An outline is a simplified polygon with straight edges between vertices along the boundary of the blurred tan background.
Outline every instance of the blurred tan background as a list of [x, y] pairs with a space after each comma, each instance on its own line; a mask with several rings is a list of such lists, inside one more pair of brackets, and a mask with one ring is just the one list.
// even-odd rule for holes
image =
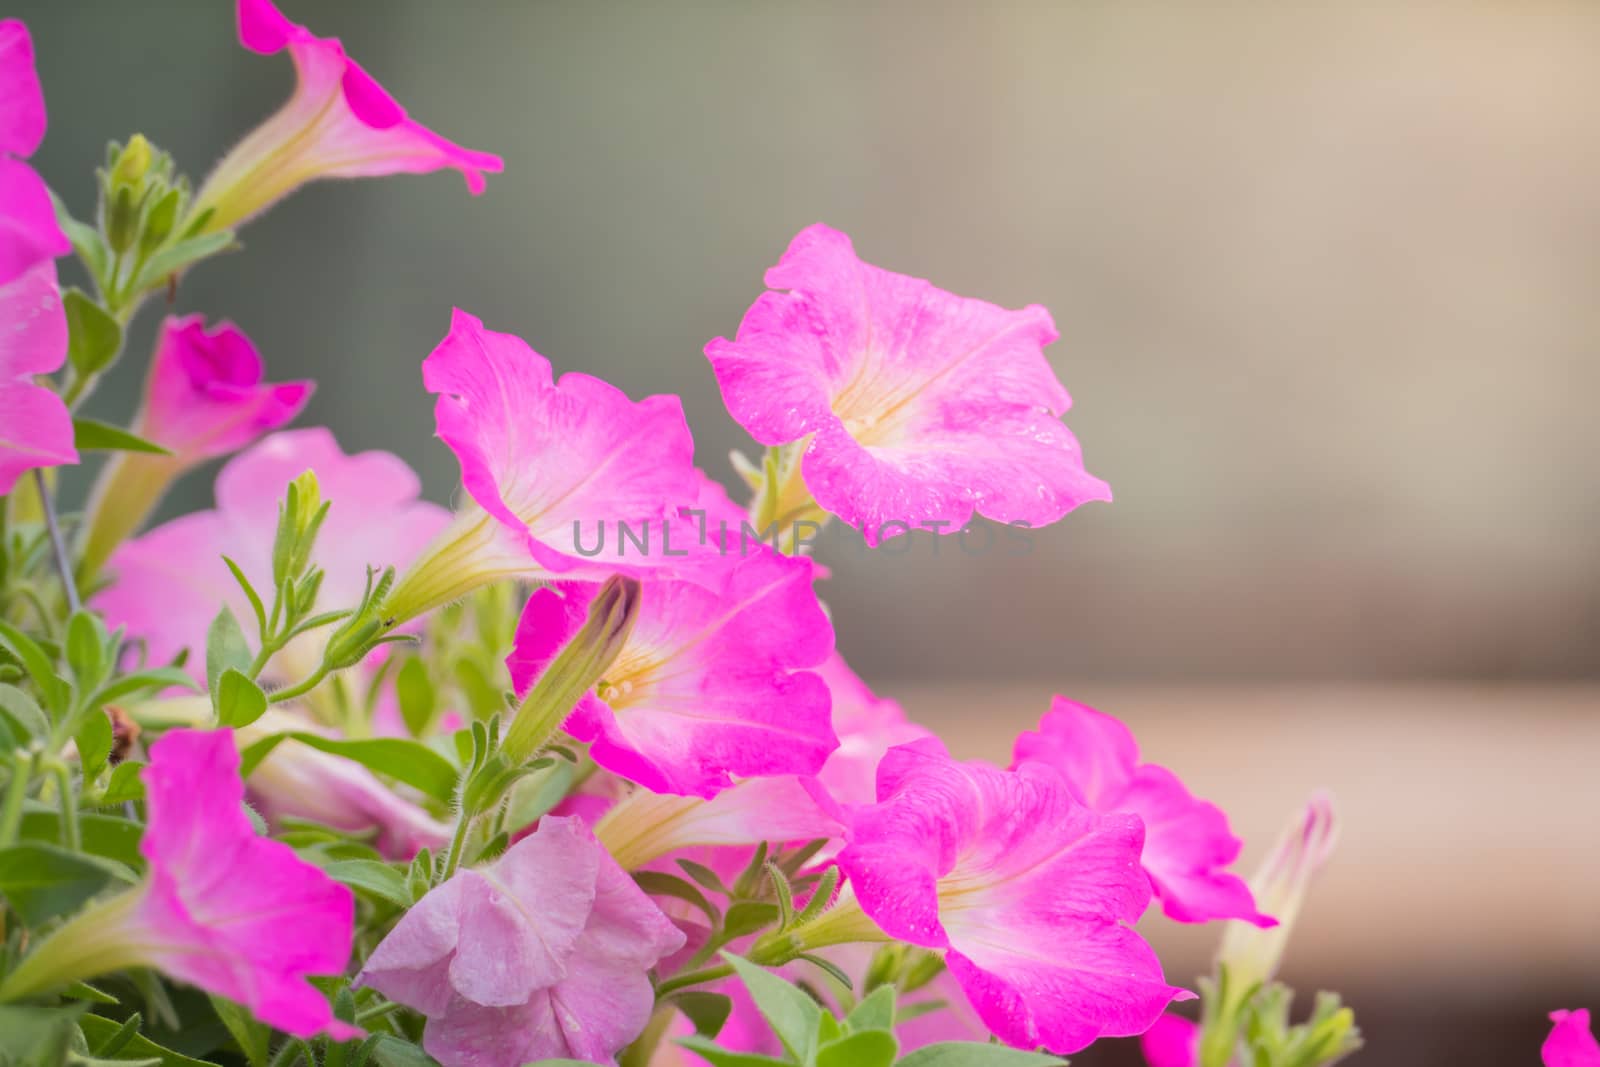
[[[1298, 983], [1342, 987], [1374, 1041], [1358, 1063], [1399, 1065], [1535, 1063], [1546, 1009], [1600, 1005], [1600, 794], [1600, 419], [1600, 6], [1592, 4], [937, 4], [284, 2], [285, 12], [344, 43], [424, 123], [508, 162], [478, 201], [451, 174], [312, 187], [243, 232], [249, 253], [212, 264], [184, 284], [178, 307], [233, 318], [259, 343], [274, 376], [320, 380], [307, 420], [334, 425], [347, 448], [387, 447], [417, 465], [436, 500], [453, 492], [457, 468], [436, 441], [417, 368], [458, 304], [527, 339], [560, 367], [598, 373], [633, 393], [681, 392], [707, 469], [731, 482], [725, 454], [749, 444], [724, 412], [700, 346], [732, 330], [792, 233], [818, 219], [849, 231], [868, 260], [1007, 305], [1046, 303], [1064, 335], [1050, 353], [1078, 404], [1068, 420], [1118, 497], [1037, 535], [1031, 555], [969, 557], [920, 537], [904, 556], [827, 543], [840, 645], [866, 676], [973, 754], [997, 756], [1059, 690], [1130, 719], [1152, 753], [1231, 809], [1255, 859], [1289, 809], [1320, 783], [1335, 788], [1348, 815], [1342, 853], [1307, 913], [1290, 970]], [[80, 214], [105, 140], [142, 130], [196, 174], [287, 94], [290, 65], [236, 48], [229, 3], [23, 1], [34, 30], [53, 123], [38, 165]], [[1183, 979], [1203, 968], [1214, 930], [1171, 941], [1171, 973]], [[131, 410], [138, 374], [130, 368], [95, 399], [107, 418]], [[168, 511], [209, 501], [209, 476], [198, 475]]]

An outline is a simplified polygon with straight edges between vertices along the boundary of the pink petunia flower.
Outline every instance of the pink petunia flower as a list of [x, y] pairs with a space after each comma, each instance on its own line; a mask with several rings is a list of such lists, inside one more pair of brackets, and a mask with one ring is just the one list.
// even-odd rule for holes
[[46, 113], [29, 31], [19, 19], [0, 20], [0, 321], [7, 325], [0, 337], [0, 497], [10, 492], [19, 476], [27, 470], [76, 462], [73, 427], [66, 405], [54, 391], [35, 384], [34, 377], [58, 370], [65, 361], [69, 339], [53, 260], [72, 249], [59, 226], [47, 188], [37, 173], [21, 159], [35, 152], [46, 130]]
[[948, 534], [963, 528], [976, 512], [997, 521], [1038, 526], [1054, 522], [1083, 502], [1111, 499], [1107, 485], [1084, 470], [1078, 442], [1059, 419], [1071, 402], [1041, 350], [1058, 337], [1048, 312], [1035, 304], [1017, 312], [945, 292], [920, 279], [895, 274], [859, 261], [848, 236], [819, 224], [802, 230], [764, 280], [770, 289], [747, 311], [734, 340], [716, 338], [705, 348], [732, 416], [763, 445], [805, 442], [802, 476], [817, 504], [862, 532], [870, 545], [921, 524]]
[[[693, 444], [678, 397], [654, 395], [636, 403], [610, 384], [579, 372], [554, 380], [550, 363], [515, 335], [486, 330], [479, 319], [456, 309], [449, 333], [422, 364], [425, 386], [437, 395], [436, 430], [460, 461], [463, 484], [477, 506], [466, 508], [390, 595], [388, 610], [401, 619], [412, 618], [490, 582], [514, 576], [599, 578], [614, 571], [647, 571], [679, 562], [695, 545], [673, 544], [669, 556], [659, 538], [670, 522], [679, 525], [679, 511], [697, 500], [701, 485], [692, 462]], [[637, 536], [654, 538], [648, 550], [619, 546], [622, 525]]]
[[1181, 1016], [1165, 1013], [1141, 1038], [1141, 1051], [1149, 1067], [1199, 1067], [1199, 1028], [1197, 1024]]
[[142, 525], [172, 482], [182, 473], [208, 459], [234, 452], [292, 420], [310, 399], [312, 382], [262, 383], [263, 363], [252, 342], [231, 323], [220, 323], [208, 331], [201, 315], [166, 318], [161, 329], [132, 431], [168, 450], [170, 455], [120, 453], [104, 467], [92, 490], [88, 510], [90, 516], [82, 550], [85, 571], [95, 572], [123, 540]]
[[1015, 741], [1015, 762], [1042, 761], [1058, 771], [1080, 801], [1099, 811], [1134, 813], [1145, 823], [1145, 843], [1141, 860], [1167, 916], [1181, 922], [1203, 922], [1216, 919], [1239, 919], [1264, 927], [1276, 926], [1276, 920], [1259, 912], [1247, 884], [1225, 868], [1237, 858], [1242, 842], [1230, 832], [1225, 814], [1214, 805], [1194, 797], [1172, 772], [1155, 764], [1141, 763], [1137, 743], [1125, 724], [1094, 709], [1058, 696], [1036, 732], [1025, 732]]
[[323, 178], [371, 177], [399, 173], [425, 173], [449, 167], [460, 171], [474, 196], [485, 189], [484, 173], [503, 170], [501, 157], [457, 146], [409, 117], [405, 109], [345, 52], [338, 39], [320, 37], [283, 16], [269, 0], [237, 0], [238, 35], [242, 47], [265, 56], [287, 49], [294, 63], [297, 81], [294, 93], [282, 109], [247, 136], [218, 165], [201, 188], [191, 213], [195, 219], [210, 211], [204, 230], [230, 229], [260, 213], [307, 182]]
[[606, 1064], [644, 1029], [655, 1003], [648, 970], [683, 945], [684, 936], [611, 858], [578, 819], [546, 816], [535, 833], [521, 840], [486, 868], [460, 870], [416, 904], [372, 953], [358, 981], [428, 1016], [423, 1047], [446, 1067], [512, 1067], [559, 1056]]
[[908, 720], [901, 706], [893, 700], [877, 697], [836, 651], [817, 671], [829, 688], [832, 702], [832, 721], [839, 743], [816, 778], [836, 802], [846, 805], [869, 805], [876, 800], [876, 770], [883, 756], [891, 748], [932, 736], [930, 731]]
[[1600, 1048], [1590, 1028], [1590, 1013], [1586, 1008], [1572, 1011], [1558, 1010], [1551, 1013], [1550, 1018], [1554, 1025], [1541, 1050], [1543, 1067], [1600, 1067]]
[[[272, 551], [278, 506], [290, 481], [306, 470], [313, 471], [330, 509], [311, 558], [327, 572], [318, 596], [319, 610], [353, 606], [364, 585], [368, 566], [406, 566], [450, 518], [446, 509], [419, 499], [420, 481], [399, 457], [379, 451], [345, 455], [330, 431], [319, 427], [275, 433], [227, 462], [216, 479], [216, 510], [189, 513], [121, 545], [109, 562], [115, 581], [92, 600], [111, 626], [127, 626], [130, 638], [144, 640], [150, 660], [165, 661], [188, 648], [190, 670], [202, 680], [206, 629], [223, 603], [247, 626], [251, 608], [221, 558], [226, 552], [266, 598], [272, 589]], [[269, 673], [299, 676], [309, 667], [295, 657], [305, 646], [293, 644], [285, 650], [287, 671], [269, 664]], [[316, 643], [317, 631], [302, 639]]]
[[[711, 797], [740, 777], [816, 773], [838, 742], [829, 723], [829, 690], [813, 671], [833, 649], [833, 630], [813, 591], [811, 563], [763, 548], [723, 568], [713, 588], [690, 580], [652, 579], [643, 583], [638, 614], [619, 655], [566, 721], [567, 732], [590, 744], [595, 763], [655, 791]], [[508, 664], [516, 690], [526, 692], [584, 622], [597, 587], [585, 582], [537, 589], [523, 613]]]
[[6, 980], [3, 991], [8, 997], [30, 995], [74, 981], [133, 967], [154, 967], [177, 979], [244, 1005], [257, 1019], [301, 1037], [327, 1033], [341, 1040], [361, 1036], [361, 1031], [333, 1018], [327, 999], [307, 981], [308, 976], [339, 974], [351, 954], [354, 907], [351, 891], [297, 857], [289, 846], [257, 836], [244, 809], [238, 757], [231, 731], [176, 730], [151, 745], [149, 765], [143, 772], [149, 818], [139, 847], [149, 866], [144, 880], [134, 888], [82, 911], [43, 943]]
[[1137, 1035], [1152, 1026], [1169, 1002], [1188, 995], [1164, 981], [1157, 955], [1127, 924], [1139, 919], [1150, 899], [1150, 887], [1137, 862], [1144, 832], [1136, 816], [1098, 812], [1080, 804], [1054, 770], [1031, 762], [1014, 771], [954, 761], [935, 738], [893, 748], [879, 765], [877, 805], [856, 810], [839, 863], [860, 908], [888, 937], [944, 951], [949, 970], [987, 1026], [1006, 1044], [1067, 1054], [1081, 1049], [1100, 1037]]

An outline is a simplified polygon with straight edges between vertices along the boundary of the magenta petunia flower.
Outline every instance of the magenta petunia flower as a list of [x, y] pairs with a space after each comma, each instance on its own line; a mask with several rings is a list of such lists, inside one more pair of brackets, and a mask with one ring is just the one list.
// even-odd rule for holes
[[474, 196], [485, 189], [484, 173], [503, 170], [501, 157], [457, 146], [409, 117], [405, 109], [347, 54], [337, 39], [320, 37], [283, 16], [269, 0], [237, 0], [238, 40], [248, 50], [267, 56], [288, 49], [298, 78], [295, 91], [284, 107], [246, 137], [218, 165], [201, 188], [192, 211], [194, 218], [211, 211], [205, 230], [231, 229], [271, 206], [303, 184], [321, 178], [371, 177], [397, 173], [423, 173], [451, 167], [461, 173]]
[[[437, 395], [436, 430], [460, 461], [463, 484], [477, 506], [465, 510], [391, 593], [388, 610], [401, 619], [412, 618], [488, 582], [514, 576], [599, 578], [614, 571], [646, 571], [678, 563], [697, 547], [683, 534], [668, 553], [660, 538], [669, 523], [684, 530], [678, 511], [695, 503], [701, 487], [692, 460], [693, 442], [675, 396], [652, 396], [636, 403], [605, 381], [574, 371], [554, 380], [550, 363], [515, 335], [486, 330], [476, 317], [456, 309], [449, 333], [423, 363], [424, 384]], [[622, 525], [636, 537], [650, 538], [649, 548], [618, 552]]]
[[1041, 350], [1058, 337], [1048, 311], [1035, 305], [1016, 312], [945, 292], [924, 281], [861, 263], [847, 235], [818, 224], [801, 231], [765, 280], [770, 289], [747, 312], [734, 340], [714, 339], [706, 349], [730, 412], [760, 443], [771, 446], [805, 441], [802, 476], [817, 504], [862, 531], [869, 544], [922, 524], [947, 534], [962, 528], [976, 513], [1003, 522], [1038, 526], [1054, 522], [1085, 501], [1111, 499], [1107, 485], [1084, 470], [1078, 442], [1059, 419], [1071, 402]]
[[[742, 558], [731, 557], [710, 586], [691, 580], [651, 579], [643, 583], [638, 615], [619, 655], [566, 721], [566, 730], [590, 746], [595, 763], [655, 791], [711, 797], [740, 777], [817, 773], [838, 742], [829, 724], [829, 689], [811, 669], [821, 664], [832, 650], [833, 630], [813, 591], [811, 562], [759, 548]], [[516, 689], [526, 691], [583, 624], [597, 587], [584, 582], [537, 589], [525, 609], [508, 663]]]
[[614, 861], [578, 819], [546, 816], [536, 830], [487, 867], [461, 870], [418, 902], [371, 954], [358, 981], [428, 1016], [423, 1047], [446, 1067], [514, 1067], [548, 1058], [566, 1057], [606, 1064], [644, 1029], [655, 1003], [648, 971], [684, 944], [684, 936]]
[[8, 998], [27, 996], [101, 974], [137, 967], [152, 967], [206, 991], [245, 1005], [256, 1018], [302, 1038], [325, 1032], [340, 1040], [361, 1036], [362, 1031], [334, 1019], [326, 999], [306, 978], [340, 973], [352, 947], [354, 908], [352, 892], [296, 856], [290, 846], [258, 836], [245, 812], [238, 757], [231, 731], [175, 730], [150, 747], [150, 762], [143, 772], [148, 816], [140, 847], [149, 867], [143, 880], [132, 889], [90, 906], [49, 937], [8, 976], [1, 991]]
[[0, 320], [7, 325], [0, 337], [0, 497], [10, 492], [20, 474], [31, 469], [77, 462], [71, 416], [57, 393], [34, 383], [35, 376], [58, 371], [67, 356], [67, 330], [53, 259], [72, 250], [70, 243], [58, 225], [47, 188], [37, 173], [21, 159], [35, 152], [46, 130], [46, 114], [29, 31], [19, 19], [0, 20]]
[[201, 315], [167, 318], [162, 326], [147, 380], [143, 405], [135, 424], [136, 432], [173, 452], [177, 464], [187, 466], [240, 449], [291, 420], [311, 398], [312, 382], [262, 383], [263, 363], [250, 339], [230, 323], [223, 322], [208, 330]]
[[[448, 521], [448, 511], [418, 498], [421, 482], [399, 457], [379, 451], [345, 455], [330, 431], [320, 427], [276, 433], [230, 460], [216, 477], [216, 510], [194, 512], [157, 527], [119, 547], [109, 562], [115, 580], [92, 600], [111, 626], [127, 626], [130, 638], [144, 640], [151, 660], [165, 661], [188, 648], [190, 670], [202, 679], [206, 630], [222, 604], [228, 604], [243, 623], [251, 617], [248, 603], [221, 558], [226, 552], [265, 597], [272, 588], [272, 551], [278, 506], [290, 481], [308, 469], [316, 474], [321, 497], [331, 504], [312, 559], [327, 572], [317, 599], [322, 610], [353, 606], [364, 586], [368, 566], [406, 566]], [[297, 661], [297, 653], [314, 654], [317, 631], [286, 648], [284, 666], [269, 665], [269, 675], [302, 676], [313, 664]]]
[[1181, 1016], [1165, 1013], [1141, 1038], [1141, 1051], [1149, 1067], [1198, 1067], [1199, 1061], [1198, 1049], [1199, 1031], [1197, 1024]]
[[1094, 709], [1058, 696], [1036, 732], [1025, 732], [1015, 741], [1014, 760], [1045, 762], [1059, 772], [1081, 802], [1097, 810], [1137, 814], [1146, 826], [1142, 863], [1167, 916], [1181, 922], [1203, 922], [1216, 919], [1239, 919], [1264, 927], [1276, 926], [1276, 920], [1259, 912], [1246, 882], [1226, 869], [1238, 856], [1242, 842], [1230, 832], [1226, 816], [1217, 806], [1194, 797], [1171, 771], [1155, 764], [1141, 763], [1137, 743], [1125, 724]]
[[893, 748], [878, 767], [878, 804], [856, 810], [839, 863], [862, 910], [890, 938], [945, 951], [947, 967], [987, 1026], [1005, 1043], [1022, 1048], [1044, 1047], [1059, 1055], [1078, 1051], [1100, 1037], [1138, 1035], [1152, 1025], [1170, 1001], [1187, 995], [1164, 981], [1157, 955], [1127, 924], [1139, 919], [1150, 899], [1150, 885], [1138, 864], [1144, 829], [1134, 815], [1096, 812], [1078, 802], [1056, 772], [1031, 762], [1014, 771], [954, 761], [935, 738]]
[[1600, 1067], [1600, 1048], [1590, 1028], [1590, 1013], [1586, 1008], [1572, 1011], [1558, 1010], [1551, 1013], [1550, 1018], [1554, 1025], [1541, 1050], [1543, 1067]]

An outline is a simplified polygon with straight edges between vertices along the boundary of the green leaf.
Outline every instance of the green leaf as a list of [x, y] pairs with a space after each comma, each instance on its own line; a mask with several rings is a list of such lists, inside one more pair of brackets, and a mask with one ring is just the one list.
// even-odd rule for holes
[[75, 416], [73, 421], [74, 431], [74, 445], [80, 451], [121, 451], [165, 455], [171, 455], [169, 450], [129, 431], [98, 420]]
[[109, 253], [100, 234], [96, 228], [73, 218], [63, 202], [52, 191], [51, 196], [58, 223], [79, 256], [83, 260], [98, 284], [103, 283], [108, 271]]
[[218, 723], [223, 726], [239, 728], [252, 724], [264, 714], [268, 706], [267, 697], [258, 685], [234, 667], [224, 669], [213, 692], [213, 700]]
[[[142, 833], [141, 825], [125, 818], [85, 812], [79, 815], [79, 827], [83, 852], [115, 863], [119, 870], [127, 869], [130, 875], [145, 862], [139, 852], [139, 844]], [[42, 810], [25, 811], [20, 830], [22, 840], [49, 844], [62, 844], [59, 812], [52, 807]]]
[[419, 658], [413, 657], [406, 660], [396, 675], [395, 690], [402, 717], [412, 737], [420, 737], [426, 734], [434, 719], [438, 709], [437, 693], [429, 676], [426, 664]]
[[760, 1013], [768, 1022], [791, 1057], [801, 1064], [811, 1064], [816, 1053], [821, 1009], [812, 998], [788, 981], [745, 959], [729, 952], [720, 955], [735, 971], [745, 986]]
[[375, 860], [355, 859], [342, 859], [327, 864], [322, 868], [328, 876], [361, 892], [395, 904], [402, 908], [408, 908], [412, 902], [406, 876], [390, 864]]
[[23, 842], [0, 850], [0, 892], [27, 926], [36, 926], [52, 918], [75, 911], [117, 877], [117, 870], [89, 856], [34, 842]]
[[792, 891], [787, 878], [777, 865], [769, 860], [764, 867], [770, 880], [778, 908], [780, 929], [787, 929], [793, 925], [795, 914]]
[[46, 737], [50, 731], [49, 722], [43, 711], [31, 696], [11, 685], [0, 684], [0, 717], [6, 720], [19, 748], [29, 739]]
[[247, 759], [253, 750], [265, 746], [265, 751], [255, 758], [252, 768], [277, 743], [283, 740], [294, 740], [325, 752], [344, 757], [414, 787], [443, 803], [451, 802], [458, 776], [457, 769], [449, 760], [421, 742], [397, 738], [341, 739], [300, 732], [277, 734], [253, 744], [246, 752]]
[[65, 708], [70, 695], [70, 688], [65, 681], [56, 674], [53, 659], [35, 641], [7, 622], [0, 620], [0, 644], [18, 660], [44, 696], [45, 706], [55, 714], [60, 714]]
[[690, 904], [704, 913], [715, 927], [721, 920], [721, 910], [713, 905], [700, 890], [688, 881], [663, 872], [649, 871], [637, 871], [632, 873], [635, 881], [647, 894], [672, 897]]
[[731, 896], [731, 890], [726, 886], [715, 872], [701, 864], [685, 859], [678, 859], [678, 864], [690, 878], [708, 890], [726, 896]]
[[234, 247], [234, 234], [229, 230], [181, 240], [157, 253], [149, 259], [130, 292], [138, 294], [164, 283], [168, 276], [179, 272], [198, 261]]
[[778, 920], [778, 910], [775, 904], [764, 902], [743, 901], [734, 904], [728, 909], [721, 934], [724, 943], [768, 927]]
[[677, 1040], [677, 1044], [697, 1054], [714, 1067], [766, 1067], [785, 1064], [787, 1061], [757, 1054], [733, 1052], [722, 1048], [709, 1039], [695, 1035]]
[[899, 1062], [899, 1067], [1022, 1067], [1065, 1064], [1065, 1060], [1047, 1054], [1023, 1051], [1000, 1045], [969, 1042], [947, 1042], [922, 1047], [910, 1053]]
[[672, 995], [671, 1001], [678, 1006], [694, 1025], [697, 1034], [709, 1038], [715, 1038], [731, 1014], [733, 1001], [727, 995], [697, 990], [686, 990]]
[[[215, 1067], [210, 1062], [189, 1057], [162, 1046], [142, 1035], [136, 1033], [129, 1037], [113, 1055], [113, 1061], [125, 1061], [154, 1060], [164, 1067]], [[122, 1025], [109, 1018], [85, 1014], [79, 1021], [79, 1025], [91, 1049], [97, 1056], [101, 1054], [98, 1050], [119, 1033]]]
[[269, 1045], [272, 1031], [270, 1027], [254, 1019], [248, 1010], [236, 1003], [221, 997], [212, 995], [208, 997], [215, 1013], [252, 1067], [264, 1067], [269, 1061]]
[[206, 666], [207, 690], [216, 694], [221, 676], [229, 667], [244, 673], [253, 659], [241, 627], [230, 609], [224, 604], [208, 628], [206, 647]]
[[898, 1052], [898, 1042], [891, 1032], [883, 1030], [870, 1030], [851, 1034], [824, 1045], [818, 1050], [815, 1067], [892, 1067]]
[[107, 635], [97, 616], [89, 611], [80, 609], [72, 614], [68, 623], [65, 650], [68, 666], [81, 691], [91, 690], [99, 683], [111, 666]]
[[140, 773], [146, 764], [136, 761], [124, 761], [113, 768], [104, 793], [99, 802], [102, 805], [119, 805], [129, 801], [136, 801], [144, 799], [145, 793]]
[[112, 363], [120, 350], [122, 341], [122, 329], [112, 315], [77, 288], [69, 288], [61, 295], [69, 333], [68, 360], [78, 375], [85, 377], [96, 375]]
[[372, 1056], [381, 1067], [438, 1067], [437, 1062], [419, 1047], [392, 1034], [378, 1034], [371, 1041]]
[[258, 626], [258, 632], [264, 636], [267, 632], [268, 618], [265, 606], [260, 596], [239, 566], [230, 558], [224, 555], [221, 558], [248, 599]]
[[109, 715], [101, 708], [90, 708], [79, 723], [75, 739], [85, 778], [91, 779], [98, 774], [108, 760], [114, 741], [114, 729]]
[[70, 999], [82, 1000], [92, 1003], [111, 1005], [117, 1005], [121, 1003], [118, 998], [94, 987], [83, 981], [75, 981], [61, 991], [61, 995]]
[[31, 1067], [64, 1063], [73, 1039], [76, 1020], [86, 1011], [87, 1005], [81, 1003], [61, 1008], [43, 1008], [35, 1006], [0, 1005], [0, 1063]]
[[803, 953], [796, 958], [807, 961], [822, 970], [847, 991], [853, 991], [854, 985], [848, 974], [836, 964], [824, 957], [813, 953]]
[[873, 1030], [892, 1030], [895, 1023], [896, 991], [893, 986], [885, 985], [878, 988], [859, 1001], [846, 1018], [847, 1027], [854, 1032]]

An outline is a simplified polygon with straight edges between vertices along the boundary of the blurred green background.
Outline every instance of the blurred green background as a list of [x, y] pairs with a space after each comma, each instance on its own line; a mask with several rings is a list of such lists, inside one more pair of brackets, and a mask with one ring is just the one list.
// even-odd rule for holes
[[[732, 486], [726, 453], [751, 445], [724, 412], [701, 346], [733, 330], [793, 232], [818, 219], [850, 232], [867, 260], [1006, 305], [1047, 304], [1064, 337], [1048, 351], [1078, 404], [1067, 419], [1118, 496], [1037, 535], [1031, 556], [969, 558], [920, 536], [903, 556], [828, 542], [828, 599], [850, 660], [966, 752], [998, 756], [1059, 689], [1129, 717], [1153, 753], [1231, 811], [1255, 855], [1314, 784], [1332, 785], [1348, 815], [1342, 852], [1302, 923], [1290, 969], [1296, 983], [1341, 987], [1374, 1041], [1363, 1065], [1533, 1064], [1551, 1007], [1600, 1007], [1599, 804], [1600, 524], [1600, 7], [1590, 3], [998, 4], [283, 2], [285, 13], [344, 43], [425, 124], [507, 161], [478, 200], [450, 173], [311, 186], [242, 231], [247, 253], [212, 262], [184, 282], [176, 309], [232, 318], [256, 340], [274, 378], [315, 377], [320, 389], [303, 421], [333, 425], [346, 449], [387, 448], [410, 460], [440, 502], [456, 491], [455, 460], [437, 441], [417, 368], [459, 304], [553, 359], [643, 393], [680, 393], [706, 469]], [[81, 215], [106, 139], [143, 131], [196, 177], [289, 93], [290, 63], [241, 51], [224, 0], [26, 0], [52, 123], [37, 166]], [[93, 400], [100, 417], [130, 415], [156, 318], [149, 310], [133, 331], [133, 357]], [[1161, 944], [1179, 981], [1203, 968], [1215, 930]], [[210, 470], [190, 476], [164, 514], [209, 503]], [[1132, 1062], [1126, 1042], [1075, 1063]]]

